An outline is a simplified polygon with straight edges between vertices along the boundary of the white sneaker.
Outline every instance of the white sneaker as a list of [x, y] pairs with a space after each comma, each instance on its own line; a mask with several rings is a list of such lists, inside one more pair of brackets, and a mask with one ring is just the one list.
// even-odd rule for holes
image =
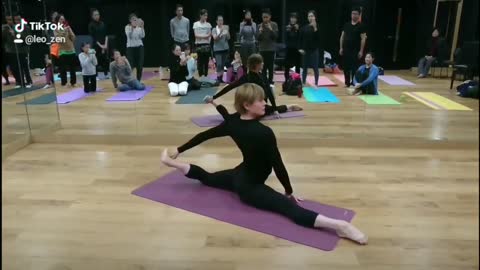
[[51, 88], [51, 85], [50, 84], [46, 84], [42, 89], [46, 89]]
[[16, 89], [21, 88], [21, 85], [16, 85], [14, 88]]
[[26, 88], [32, 88], [32, 84], [28, 84], [27, 86], [26, 84]]

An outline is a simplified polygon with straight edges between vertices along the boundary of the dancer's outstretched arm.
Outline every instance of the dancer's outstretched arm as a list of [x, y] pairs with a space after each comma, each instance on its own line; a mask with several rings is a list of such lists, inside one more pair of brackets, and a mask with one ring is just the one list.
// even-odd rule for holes
[[220, 124], [220, 125], [202, 132], [193, 137], [192, 139], [183, 145], [177, 148], [178, 152], [181, 153], [194, 147], [210, 139], [220, 137], [227, 136], [228, 134], [225, 123]]
[[227, 120], [230, 115], [228, 111], [223, 105], [219, 104], [216, 103], [211, 96], [207, 96], [204, 98], [204, 102], [211, 104], [212, 104], [224, 119]]

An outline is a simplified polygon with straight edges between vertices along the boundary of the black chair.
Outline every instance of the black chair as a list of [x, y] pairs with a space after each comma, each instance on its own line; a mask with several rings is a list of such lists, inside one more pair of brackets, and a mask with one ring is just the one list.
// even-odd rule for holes
[[286, 48], [285, 44], [281, 43], [276, 43], [275, 47], [276, 47], [275, 51], [274, 70], [277, 70], [277, 68], [281, 68], [284, 67], [286, 58]]
[[450, 89], [454, 88], [453, 87], [453, 83], [456, 78], [458, 74], [462, 74], [463, 80], [469, 79], [473, 79], [476, 74], [478, 77], [478, 57], [479, 41], [474, 41], [472, 42], [465, 42], [463, 48], [455, 50], [455, 56], [452, 75], [451, 80]]

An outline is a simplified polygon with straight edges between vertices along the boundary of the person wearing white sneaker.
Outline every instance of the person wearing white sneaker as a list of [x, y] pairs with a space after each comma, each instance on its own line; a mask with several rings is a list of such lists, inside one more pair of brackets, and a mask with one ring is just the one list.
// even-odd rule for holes
[[[165, 148], [160, 159], [166, 166], [175, 168], [182, 172], [188, 178], [197, 180], [207, 186], [235, 193], [243, 203], [253, 207], [281, 215], [289, 219], [296, 224], [309, 228], [326, 228], [335, 230], [340, 237], [348, 238], [362, 245], [367, 244], [368, 237], [353, 225], [345, 221], [330, 218], [302, 207], [300, 199], [293, 195], [293, 189], [286, 169], [281, 156], [273, 130], [258, 120], [265, 114], [266, 106], [263, 89], [258, 85], [251, 83], [246, 83], [239, 87], [235, 94], [234, 106], [237, 113], [229, 114], [225, 106], [213, 104], [224, 119], [223, 123], [215, 127], [200, 133], [187, 142], [170, 153]], [[243, 162], [234, 168], [211, 173], [196, 165], [185, 163], [175, 160], [180, 154], [210, 139], [227, 136], [231, 137], [241, 151], [243, 158]], [[284, 189], [283, 194], [264, 184], [273, 170]]]

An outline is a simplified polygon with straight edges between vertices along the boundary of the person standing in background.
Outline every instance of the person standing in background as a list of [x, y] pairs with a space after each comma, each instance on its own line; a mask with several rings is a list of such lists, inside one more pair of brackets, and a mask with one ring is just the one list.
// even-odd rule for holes
[[[6, 24], [2, 24], [2, 50], [4, 50], [2, 54], [2, 61], [5, 65], [5, 73], [6, 71], [6, 66], [9, 66], [17, 84], [16, 88], [22, 87], [19, 85], [20, 81], [19, 76], [17, 70], [17, 65], [18, 66], [16, 58], [16, 53], [14, 41], [15, 37], [13, 18], [10, 14], [6, 14], [5, 17]], [[8, 82], [8, 73], [5, 81]]]
[[133, 13], [129, 15], [129, 21], [130, 23], [125, 26], [125, 31], [127, 38], [127, 58], [132, 69], [135, 68], [136, 70], [136, 77], [138, 81], [141, 81], [143, 69], [144, 59], [144, 45], [142, 39], [145, 37], [144, 22], [142, 19], [138, 18], [136, 14]]
[[[241, 57], [243, 63], [247, 63], [248, 57], [256, 52], [256, 38], [257, 28], [256, 24], [252, 19], [251, 12], [248, 10], [244, 10], [244, 21], [240, 23], [239, 33], [240, 51]], [[244, 73], [248, 72], [247, 71], [247, 65], [243, 65]]]
[[308, 20], [309, 24], [304, 26], [301, 31], [300, 36], [300, 48], [299, 52], [303, 55], [303, 66], [302, 81], [305, 85], [309, 67], [313, 68], [315, 80], [315, 86], [318, 86], [319, 74], [319, 60], [320, 55], [319, 51], [320, 43], [320, 33], [316, 19], [316, 15], [315, 11], [311, 10], [308, 13]]
[[67, 68], [70, 75], [70, 83], [73, 88], [76, 83], [76, 76], [75, 72], [76, 62], [76, 53], [74, 45], [75, 39], [76, 37], [72, 29], [66, 20], [63, 14], [58, 14], [56, 21], [63, 26], [64, 29], [58, 29], [54, 31], [55, 37], [64, 39], [66, 41], [58, 43], [59, 47], [59, 55], [60, 71], [61, 85], [64, 86], [67, 84]]
[[[33, 83], [31, 77], [29, 63], [29, 59], [30, 45], [26, 44], [26, 42], [22, 42], [17, 44], [17, 49], [19, 60], [20, 67], [19, 68], [19, 75], [21, 80], [21, 87], [31, 88]], [[16, 35], [16, 39], [20, 34], [20, 39], [25, 40], [25, 37], [31, 34], [30, 27], [26, 24], [23, 31], [18, 33], [15, 28]], [[19, 13], [14, 16], [14, 22], [16, 25], [21, 24], [22, 17]], [[17, 86], [20, 83], [20, 82], [17, 82]]]
[[346, 87], [350, 87], [353, 83], [353, 79], [356, 71], [359, 64], [359, 60], [362, 58], [367, 38], [365, 26], [360, 22], [360, 17], [361, 11], [359, 7], [354, 7], [351, 12], [351, 21], [346, 23], [345, 23], [340, 39], [340, 49], [339, 53], [343, 58], [343, 68], [345, 79]]
[[228, 42], [230, 38], [230, 34], [229, 31], [228, 26], [225, 26], [223, 20], [223, 15], [219, 15], [217, 18], [217, 25], [212, 31], [212, 36], [214, 40], [214, 45], [213, 49], [216, 62], [217, 80], [219, 82], [223, 82], [223, 78], [224, 68], [228, 62], [229, 50], [229, 46]]
[[90, 36], [92, 36], [94, 48], [99, 65], [102, 69], [105, 75], [105, 79], [109, 79], [108, 72], [109, 72], [108, 45], [108, 41], [107, 30], [106, 26], [104, 22], [100, 20], [100, 14], [98, 9], [91, 9], [91, 21], [89, 24], [88, 28]]
[[208, 65], [211, 54], [211, 47], [210, 45], [212, 33], [212, 28], [211, 24], [207, 22], [208, 17], [208, 13], [206, 9], [203, 9], [199, 11], [200, 20], [194, 23], [193, 28], [195, 34], [195, 38], [196, 52], [198, 55], [198, 72], [200, 77], [208, 75]]
[[264, 65], [262, 73], [266, 76], [268, 70], [268, 82], [273, 85], [274, 64], [276, 45], [276, 40], [278, 36], [278, 26], [275, 22], [271, 21], [271, 14], [270, 10], [266, 9], [262, 12], [263, 22], [258, 25], [257, 37], [259, 44], [259, 51], [262, 56], [264, 61]]
[[187, 18], [183, 16], [183, 6], [181, 5], [177, 5], [176, 8], [176, 16], [170, 20], [170, 30], [171, 36], [175, 44], [176, 44], [180, 46], [182, 50], [184, 50], [186, 45], [189, 43], [190, 27], [190, 20]]
[[290, 21], [286, 28], [286, 55], [284, 71], [285, 81], [287, 81], [289, 77], [289, 72], [291, 67], [295, 67], [295, 72], [300, 74], [301, 60], [301, 55], [299, 52], [299, 41], [300, 29], [299, 29], [297, 13], [290, 13]]

